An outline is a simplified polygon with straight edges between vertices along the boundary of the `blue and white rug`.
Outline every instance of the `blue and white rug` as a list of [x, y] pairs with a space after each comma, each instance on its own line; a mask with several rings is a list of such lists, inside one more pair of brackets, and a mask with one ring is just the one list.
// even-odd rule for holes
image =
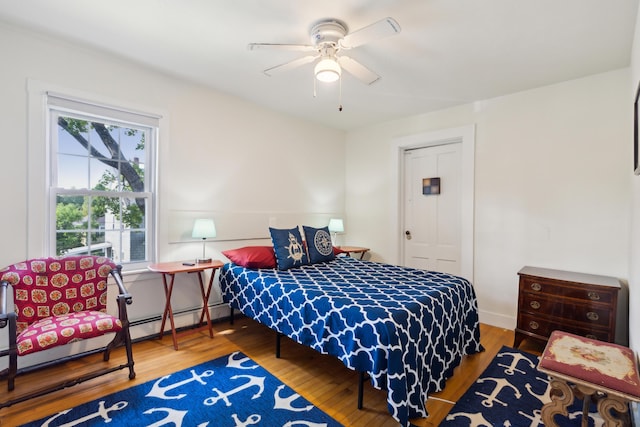
[[[457, 402], [440, 425], [450, 427], [455, 426], [476, 427], [513, 426], [532, 427], [544, 425], [541, 419], [541, 407], [550, 400], [549, 395], [550, 389], [548, 376], [537, 371], [538, 357], [509, 347], [503, 347], [484, 372]], [[582, 401], [577, 399], [569, 409], [569, 418], [557, 415], [555, 419], [559, 427], [581, 426]], [[597, 412], [596, 405], [592, 404], [590, 409], [588, 426], [603, 427], [604, 422]]]
[[29, 426], [140, 426], [239, 427], [243, 426], [336, 427], [341, 425], [284, 384], [255, 362], [240, 352], [234, 353], [118, 392], [24, 425]]

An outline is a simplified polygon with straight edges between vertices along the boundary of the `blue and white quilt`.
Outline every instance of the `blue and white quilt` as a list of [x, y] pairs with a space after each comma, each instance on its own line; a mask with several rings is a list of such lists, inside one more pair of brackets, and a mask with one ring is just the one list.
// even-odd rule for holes
[[249, 269], [229, 263], [221, 269], [220, 282], [224, 300], [233, 308], [304, 345], [338, 358], [349, 368], [370, 374], [373, 387], [386, 390], [389, 413], [404, 426], [410, 426], [409, 419], [427, 416], [426, 406], [427, 394], [441, 390], [464, 355], [481, 351], [476, 297], [471, 282], [448, 274], [358, 260], [347, 257], [339, 257], [332, 261], [302, 266], [284, 271], [273, 269]]

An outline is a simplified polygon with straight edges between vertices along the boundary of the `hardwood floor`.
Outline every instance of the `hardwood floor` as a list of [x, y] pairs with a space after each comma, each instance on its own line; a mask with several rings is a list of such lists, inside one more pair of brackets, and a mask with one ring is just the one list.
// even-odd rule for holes
[[[174, 351], [170, 334], [161, 340], [149, 339], [134, 344], [136, 378], [130, 381], [126, 369], [38, 398], [0, 409], [0, 425], [10, 427], [40, 418], [97, 398], [239, 350], [257, 362], [304, 397], [346, 426], [398, 426], [387, 411], [386, 392], [374, 389], [368, 382], [364, 390], [364, 408], [357, 411], [357, 373], [348, 369], [336, 358], [324, 355], [283, 337], [281, 359], [275, 358], [275, 332], [247, 318], [237, 318], [233, 326], [225, 321], [214, 324], [215, 336], [212, 340], [205, 331], [188, 331], [179, 335], [179, 351]], [[511, 346], [513, 342], [513, 331], [481, 324], [481, 342], [485, 349], [482, 353], [466, 357], [448, 381], [444, 390], [431, 396], [427, 403], [429, 418], [413, 420], [417, 426], [437, 426], [464, 392], [482, 372], [503, 345]], [[27, 390], [34, 389], [47, 382], [59, 380], [70, 370], [81, 372], [95, 363], [102, 363], [100, 354], [91, 356], [41, 371], [20, 376], [16, 380], [15, 397]], [[520, 348], [539, 354], [541, 347], [525, 342]], [[125, 359], [123, 349], [118, 349], [112, 356], [111, 363]], [[6, 397], [6, 380], [0, 383], [1, 400]]]

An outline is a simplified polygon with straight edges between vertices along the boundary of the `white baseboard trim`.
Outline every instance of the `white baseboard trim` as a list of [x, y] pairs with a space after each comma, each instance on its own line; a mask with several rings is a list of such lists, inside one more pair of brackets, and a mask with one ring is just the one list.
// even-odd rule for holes
[[512, 316], [507, 316], [502, 314], [480, 310], [479, 313], [479, 318], [480, 322], [493, 326], [499, 327], [512, 330], [515, 329], [516, 323], [516, 318]]
[[[160, 318], [156, 318], [150, 319], [143, 319], [129, 320], [132, 324], [130, 328], [131, 337], [135, 340], [149, 338], [159, 334], [161, 322]], [[188, 328], [198, 324], [201, 311], [201, 307], [194, 307], [194, 308], [183, 310], [179, 312], [174, 312], [174, 322], [176, 329]], [[230, 307], [226, 304], [209, 305], [210, 318], [213, 321], [220, 319], [228, 318], [230, 314]], [[169, 320], [167, 319], [164, 332], [170, 334], [171, 330]]]

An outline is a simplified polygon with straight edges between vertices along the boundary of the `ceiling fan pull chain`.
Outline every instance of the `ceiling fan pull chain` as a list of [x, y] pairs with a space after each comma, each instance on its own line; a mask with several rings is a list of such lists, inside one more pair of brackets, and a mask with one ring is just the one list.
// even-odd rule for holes
[[314, 98], [317, 97], [317, 84], [315, 76], [313, 79], [313, 96]]
[[342, 75], [340, 75], [339, 80], [339, 103], [338, 110], [341, 112], [343, 109], [342, 102]]

